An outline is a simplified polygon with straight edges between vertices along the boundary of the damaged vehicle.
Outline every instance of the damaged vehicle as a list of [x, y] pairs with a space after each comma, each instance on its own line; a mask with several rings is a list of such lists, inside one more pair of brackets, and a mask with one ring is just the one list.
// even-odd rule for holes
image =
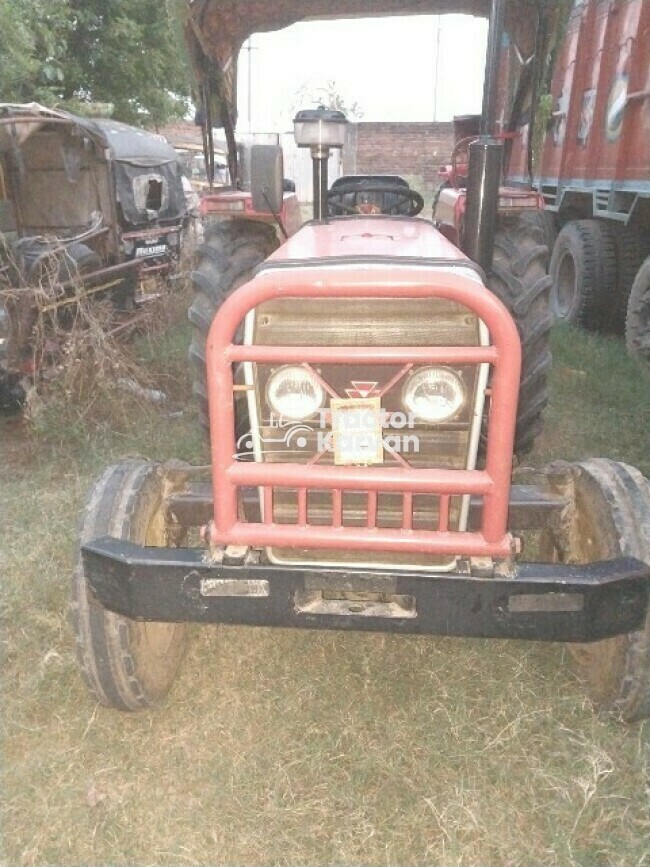
[[34, 328], [45, 306], [37, 301], [38, 291], [47, 286], [49, 316], [66, 316], [82, 296], [108, 299], [117, 310], [128, 316], [142, 299], [147, 285], [154, 277], [167, 275], [178, 261], [186, 206], [181, 167], [176, 152], [163, 137], [110, 120], [85, 118], [34, 104], [22, 105], [0, 104], [0, 407], [20, 403], [24, 382], [37, 374], [41, 361], [33, 345]]

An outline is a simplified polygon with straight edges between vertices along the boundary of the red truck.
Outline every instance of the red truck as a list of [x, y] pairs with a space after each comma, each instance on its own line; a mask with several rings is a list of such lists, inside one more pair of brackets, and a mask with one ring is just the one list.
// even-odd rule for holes
[[510, 152], [506, 177], [511, 184], [528, 184], [533, 176], [544, 198], [548, 219], [545, 226], [551, 251], [550, 270], [552, 278], [551, 301], [555, 317], [593, 330], [626, 331], [629, 349], [650, 371], [650, 4], [645, 0], [574, 0], [566, 21], [560, 23], [556, 48], [549, 67], [551, 97], [545, 134], [536, 160], [532, 157], [535, 119], [528, 103], [519, 99], [517, 83], [521, 81], [522, 58], [514, 42], [506, 39], [501, 66], [502, 92], [509, 88], [510, 114], [504, 113], [504, 132]]

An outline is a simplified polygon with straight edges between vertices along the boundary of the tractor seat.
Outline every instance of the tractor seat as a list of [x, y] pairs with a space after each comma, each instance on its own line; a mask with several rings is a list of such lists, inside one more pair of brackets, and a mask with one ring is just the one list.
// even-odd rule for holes
[[[410, 189], [408, 184], [401, 176], [391, 175], [354, 175], [340, 177], [332, 184], [328, 196], [328, 212], [331, 217], [355, 211], [359, 213], [403, 214], [408, 215], [410, 204], [408, 199], [388, 190], [392, 187], [403, 188], [407, 193]], [[387, 187], [387, 190], [380, 190], [379, 187]]]

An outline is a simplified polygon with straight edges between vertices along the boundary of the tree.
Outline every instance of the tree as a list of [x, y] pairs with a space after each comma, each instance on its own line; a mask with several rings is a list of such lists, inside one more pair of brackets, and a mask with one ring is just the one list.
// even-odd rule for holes
[[188, 107], [189, 81], [184, 47], [175, 19], [177, 6], [175, 0], [21, 0], [3, 0], [0, 4], [0, 99], [7, 101], [38, 100], [50, 105], [83, 109], [84, 103], [112, 103], [116, 119], [140, 125], [159, 126], [172, 117], [184, 116]]
[[70, 35], [68, 63], [64, 91], [64, 98], [85, 98], [114, 103], [116, 117], [131, 123], [143, 123], [158, 126], [170, 117], [184, 115], [187, 110], [188, 77], [183, 46], [179, 44], [173, 22], [171, 6], [159, 0], [68, 0], [75, 25]]
[[68, 23], [67, 0], [4, 0], [0, 5], [0, 98], [4, 101], [24, 102], [32, 100], [50, 102], [56, 98], [57, 87], [63, 79], [62, 62], [65, 52]]
[[343, 112], [349, 120], [361, 120], [365, 113], [357, 101], [349, 103], [341, 93], [336, 80], [328, 80], [323, 84], [319, 84], [307, 82], [302, 85], [296, 94], [293, 107], [294, 112], [308, 106], [317, 106], [321, 105], [329, 109], [336, 110]]
[[33, 46], [32, 36], [20, 17], [17, 3], [13, 0], [5, 0], [0, 5], [0, 97], [3, 101], [15, 99], [22, 99], [22, 84], [32, 78], [34, 73]]

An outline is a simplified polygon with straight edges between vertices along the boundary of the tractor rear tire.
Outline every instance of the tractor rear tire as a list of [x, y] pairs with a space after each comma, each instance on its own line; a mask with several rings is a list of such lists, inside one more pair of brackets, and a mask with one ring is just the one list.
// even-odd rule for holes
[[618, 274], [614, 235], [609, 225], [602, 221], [591, 219], [570, 221], [562, 228], [555, 243], [550, 265], [550, 273], [552, 278], [551, 307], [555, 320], [579, 326], [592, 331], [610, 331], [615, 302]]
[[547, 274], [548, 250], [541, 227], [524, 220], [518, 219], [503, 223], [496, 235], [492, 269], [487, 279], [488, 287], [507, 307], [516, 324], [522, 344], [522, 367], [514, 450], [516, 455], [525, 455], [533, 448], [535, 440], [542, 430], [542, 414], [548, 402], [548, 389], [547, 380], [552, 361], [550, 346], [550, 332], [552, 321], [549, 306], [550, 279]]
[[547, 270], [550, 263], [550, 257], [553, 251], [558, 234], [555, 219], [555, 215], [551, 212], [541, 209], [525, 211], [518, 217], [522, 222], [528, 224], [532, 229], [537, 228], [541, 230], [543, 237], [543, 242], [548, 249], [549, 253], [549, 260], [547, 263]]
[[626, 331], [626, 339], [628, 350], [632, 356], [636, 359], [644, 373], [650, 378], [650, 256], [643, 263], [639, 269], [631, 289], [627, 310]]
[[233, 220], [216, 224], [206, 229], [205, 239], [197, 251], [197, 267], [192, 276], [194, 288], [194, 298], [188, 314], [193, 330], [189, 353], [193, 379], [193, 392], [198, 402], [200, 426], [209, 433], [209, 419], [206, 362], [206, 343], [208, 332], [217, 311], [225, 299], [237, 288], [250, 280], [254, 269], [270, 255], [279, 245], [274, 226], [246, 220]]
[[[637, 470], [625, 464], [605, 459], [590, 459], [577, 464], [578, 474], [575, 480], [575, 498], [577, 531], [574, 535], [573, 549], [565, 553], [564, 559], [578, 563], [586, 563], [628, 555], [650, 564], [650, 482]], [[650, 717], [650, 611], [643, 627], [639, 631], [593, 643], [568, 645], [577, 672], [586, 681], [592, 700], [603, 709], [616, 712], [628, 723]]]
[[92, 696], [103, 705], [123, 711], [135, 711], [155, 705], [167, 694], [174, 680], [186, 647], [187, 624], [138, 622], [106, 610], [94, 596], [84, 570], [81, 545], [90, 539], [108, 535], [118, 539], [154, 546], [163, 546], [168, 543], [164, 509], [165, 495], [169, 493], [170, 483], [161, 476], [158, 464], [140, 460], [127, 460], [108, 468], [91, 489], [81, 520], [76, 564], [72, 582], [71, 622], [75, 634], [78, 660], [84, 680]]

